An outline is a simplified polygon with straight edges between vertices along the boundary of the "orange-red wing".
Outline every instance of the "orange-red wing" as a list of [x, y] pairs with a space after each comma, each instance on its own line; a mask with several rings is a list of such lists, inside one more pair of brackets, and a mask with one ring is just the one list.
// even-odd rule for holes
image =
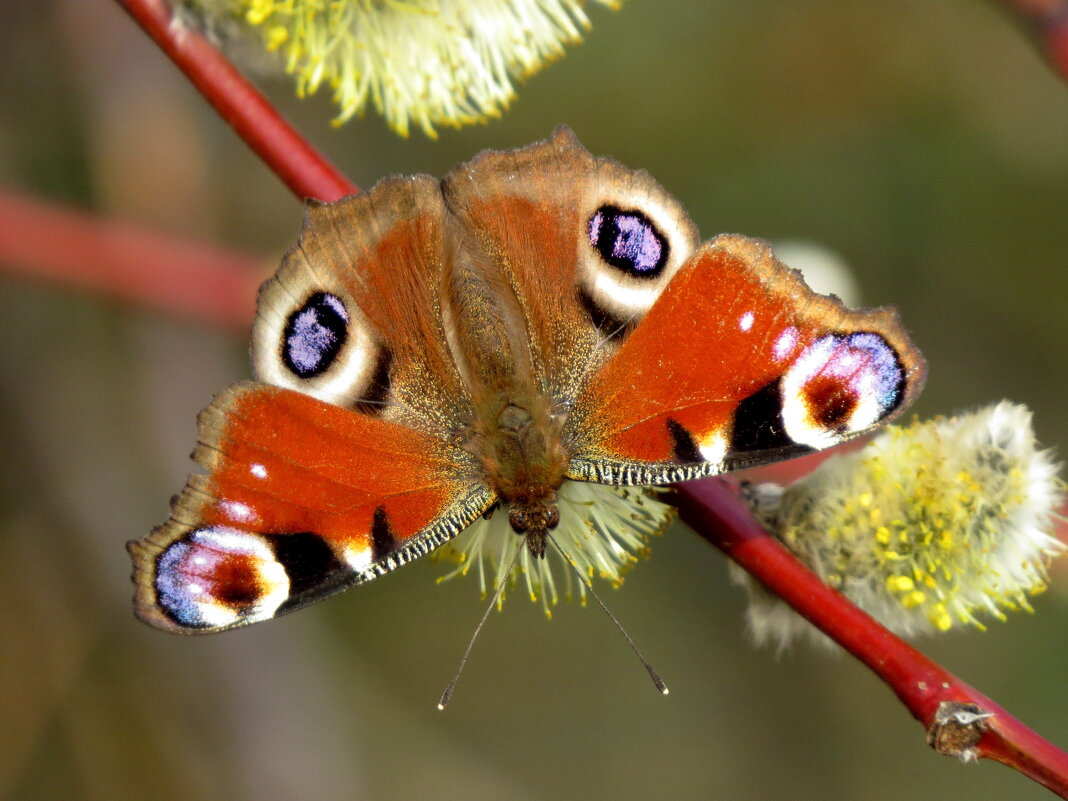
[[428, 435], [373, 416], [358, 414], [291, 390], [256, 384], [238, 384], [225, 391], [200, 416], [200, 443], [194, 456], [209, 474], [190, 477], [184, 491], [173, 501], [171, 519], [142, 540], [129, 544], [134, 557], [137, 613], [143, 620], [163, 629], [192, 633], [218, 631], [277, 616], [387, 572], [450, 539], [480, 515], [494, 500], [492, 493], [478, 482], [466, 453]]
[[606, 483], [659, 483], [696, 477], [781, 459], [830, 446], [859, 435], [904, 410], [920, 391], [924, 375], [924, 363], [891, 309], [847, 311], [838, 300], [811, 292], [796, 272], [776, 261], [765, 244], [739, 236], [720, 236], [701, 247], [682, 268], [618, 352], [591, 379], [575, 404], [569, 436], [573, 448], [570, 477]]

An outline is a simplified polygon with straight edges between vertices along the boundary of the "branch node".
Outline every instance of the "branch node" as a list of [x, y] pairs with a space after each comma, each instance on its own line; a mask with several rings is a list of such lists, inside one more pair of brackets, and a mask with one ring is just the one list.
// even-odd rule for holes
[[989, 728], [986, 720], [994, 716], [995, 713], [985, 712], [979, 705], [957, 701], [943, 701], [939, 705], [935, 718], [927, 733], [927, 743], [938, 753], [956, 757], [965, 763], [975, 761], [979, 758], [977, 746], [982, 736]]

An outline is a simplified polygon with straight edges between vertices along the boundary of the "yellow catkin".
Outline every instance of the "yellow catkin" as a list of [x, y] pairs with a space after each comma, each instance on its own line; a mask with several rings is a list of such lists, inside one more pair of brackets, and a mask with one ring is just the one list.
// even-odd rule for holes
[[369, 104], [377, 109], [395, 131], [405, 136], [416, 126], [433, 138], [439, 126], [457, 127], [498, 117], [515, 98], [515, 84], [563, 55], [565, 45], [578, 43], [591, 24], [582, 7], [590, 3], [617, 9], [617, 0], [308, 0], [186, 0], [209, 19], [241, 20], [268, 51], [279, 52], [284, 69], [294, 77], [298, 97], [312, 94], [329, 85], [339, 110], [335, 123], [341, 123], [362, 112]]
[[[983, 628], [982, 614], [1004, 619], [1005, 612], [1030, 609], [1027, 599], [1047, 585], [1046, 563], [1065, 549], [1051, 534], [1064, 485], [1049, 454], [1036, 449], [1027, 408], [1006, 402], [963, 416], [889, 427], [860, 451], [826, 460], [815, 472], [788, 487], [755, 487], [750, 498], [757, 516], [804, 562], [861, 607], [898, 632], [945, 631], [960, 624]], [[779, 640], [789, 637], [769, 631], [787, 616], [759, 616], [774, 607], [765, 601], [750, 608], [751, 628]]]

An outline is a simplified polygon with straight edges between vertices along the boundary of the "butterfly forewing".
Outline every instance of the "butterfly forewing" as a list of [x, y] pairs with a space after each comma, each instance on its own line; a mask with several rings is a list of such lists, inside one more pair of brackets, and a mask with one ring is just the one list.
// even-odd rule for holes
[[325, 401], [387, 418], [446, 438], [456, 427], [471, 424], [470, 396], [457, 370], [447, 344], [442, 308], [443, 284], [446, 280], [443, 237], [446, 213], [439, 182], [427, 176], [384, 179], [369, 193], [328, 204], [310, 202], [299, 244], [285, 258], [277, 274], [261, 288], [252, 346], [253, 366], [258, 380], [315, 395]]

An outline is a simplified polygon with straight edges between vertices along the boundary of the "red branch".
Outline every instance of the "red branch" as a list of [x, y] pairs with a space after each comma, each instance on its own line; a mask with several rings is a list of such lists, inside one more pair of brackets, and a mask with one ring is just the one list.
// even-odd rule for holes
[[[939, 743], [931, 742], [942, 753], [994, 759], [1015, 769], [1068, 799], [1068, 755], [1021, 723], [994, 702], [891, 633], [819, 579], [756, 523], [728, 480], [715, 478], [676, 485], [681, 519], [872, 670], [891, 688], [911, 713], [932, 732], [943, 732]], [[976, 712], [990, 715], [973, 728], [974, 742], [955, 741], [944, 733], [944, 710], [972, 704]]]
[[117, 0], [190, 80], [200, 93], [211, 103], [221, 116], [299, 198], [313, 198], [331, 202], [361, 190], [339, 171], [283, 118], [271, 105], [202, 34], [175, 21], [172, 10], [165, 0]]
[[1052, 66], [1064, 80], [1068, 81], [1068, 0], [1001, 0], [1001, 4], [1033, 31], [1041, 49]]
[[0, 191], [0, 269], [27, 277], [85, 289], [172, 314], [185, 316], [213, 325], [246, 331], [255, 309], [256, 288], [269, 272], [269, 264], [253, 257], [152, 232], [130, 225], [106, 220]]

